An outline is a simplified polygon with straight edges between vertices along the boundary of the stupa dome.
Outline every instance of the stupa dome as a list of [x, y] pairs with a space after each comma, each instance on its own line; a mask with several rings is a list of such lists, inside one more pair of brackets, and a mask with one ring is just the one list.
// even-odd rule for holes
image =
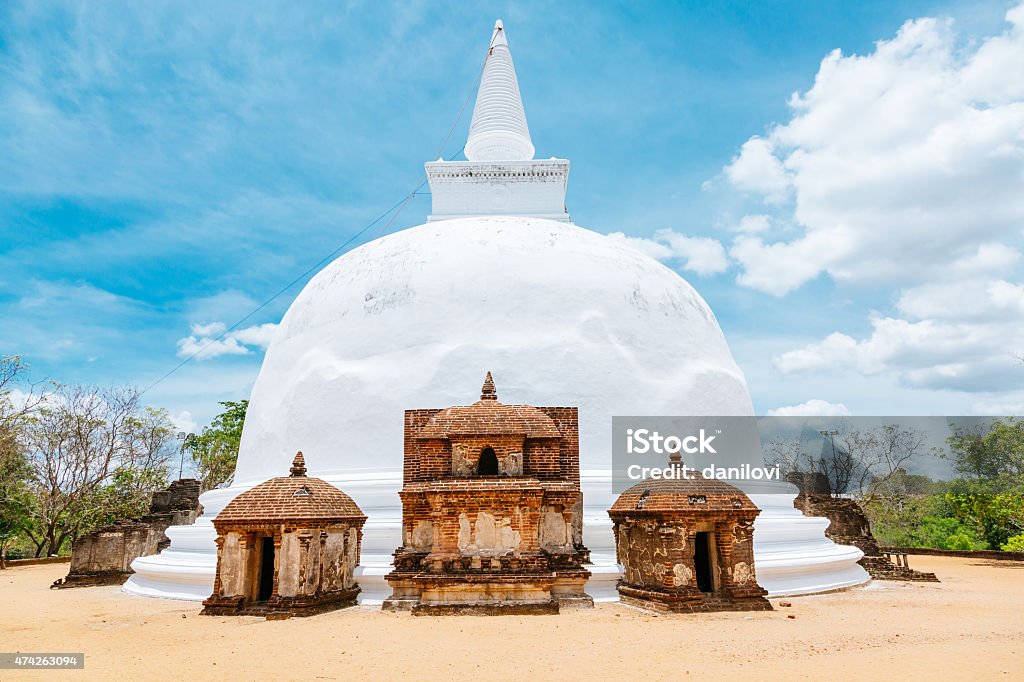
[[[753, 413], [747, 385], [707, 304], [680, 275], [629, 246], [572, 224], [565, 200], [570, 163], [567, 159], [536, 160], [504, 27], [500, 21], [494, 25], [463, 160], [425, 163], [433, 203], [428, 223], [376, 239], [336, 259], [309, 282], [285, 314], [251, 393], [233, 487], [206, 492], [201, 500], [206, 511], [193, 527], [168, 528], [171, 546], [156, 556], [135, 559], [127, 592], [199, 600], [209, 595], [217, 562], [211, 518], [241, 492], [277, 475], [287, 464], [286, 453], [302, 448], [317, 463], [312, 473], [347, 491], [367, 514], [359, 579], [364, 599], [384, 598], [394, 548], [400, 544], [404, 411], [418, 405], [455, 405], [478, 387], [480, 374], [493, 369], [507, 401], [524, 405], [568, 405], [578, 407], [584, 543], [592, 552], [590, 595], [611, 595], [620, 576], [607, 509], [612, 505], [612, 415], [748, 416]], [[757, 557], [760, 582], [774, 594], [794, 594], [835, 589], [865, 582], [867, 575], [857, 564], [861, 551], [835, 545], [822, 534], [829, 520], [805, 517], [793, 507], [796, 487], [781, 483], [751, 497], [760, 510]], [[496, 408], [486, 386], [480, 403], [462, 409], [461, 417]], [[752, 466], [764, 464], [756, 446], [746, 455]], [[528, 420], [530, 429], [543, 429], [543, 420]]]
[[481, 373], [492, 368], [510, 402], [525, 404], [571, 404], [580, 408], [581, 468], [608, 468], [611, 463], [611, 415], [638, 414], [749, 415], [753, 409], [743, 376], [734, 362], [714, 315], [698, 293], [673, 270], [600, 234], [566, 223], [523, 217], [477, 217], [430, 223], [375, 240], [337, 259], [307, 284], [282, 320], [277, 338], [270, 346], [251, 396], [235, 481], [242, 484], [266, 480], [287, 466], [287, 453], [301, 447], [316, 464], [315, 475], [379, 471], [402, 468], [402, 410], [420, 404], [455, 404], [479, 387]]

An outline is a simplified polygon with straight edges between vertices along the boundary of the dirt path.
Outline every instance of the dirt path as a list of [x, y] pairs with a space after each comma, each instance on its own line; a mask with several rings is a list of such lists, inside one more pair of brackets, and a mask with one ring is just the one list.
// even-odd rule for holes
[[794, 605], [771, 612], [659, 616], [615, 604], [602, 604], [592, 611], [529, 617], [416, 617], [361, 607], [304, 619], [271, 622], [252, 617], [199, 617], [199, 604], [129, 596], [112, 587], [51, 591], [47, 586], [67, 571], [67, 564], [23, 567], [0, 572], [0, 651], [86, 652], [85, 671], [0, 671], [0, 679], [293, 679], [596, 679], [770, 679], [875, 680], [1024, 679], [1024, 563], [915, 556], [911, 566], [938, 574], [942, 584], [875, 583], [866, 588], [827, 595], [788, 599]]

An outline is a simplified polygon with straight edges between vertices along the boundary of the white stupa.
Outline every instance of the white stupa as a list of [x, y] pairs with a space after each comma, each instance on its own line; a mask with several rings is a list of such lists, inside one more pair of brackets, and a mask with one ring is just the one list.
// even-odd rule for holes
[[[675, 272], [639, 252], [571, 223], [564, 201], [569, 161], [558, 159], [536, 161], [507, 39], [500, 21], [496, 23], [465, 149], [467, 161], [426, 163], [434, 209], [428, 223], [377, 239], [335, 260], [308, 283], [286, 313], [253, 389], [233, 487], [203, 494], [204, 515], [194, 525], [168, 528], [171, 545], [159, 555], [137, 559], [125, 591], [143, 595], [200, 600], [211, 594], [216, 562], [212, 518], [235, 496], [286, 469], [296, 450], [304, 451], [311, 473], [344, 489], [368, 515], [362, 548], [362, 600], [383, 599], [393, 550], [401, 543], [399, 492], [403, 457], [403, 410], [472, 402], [485, 371], [492, 371], [504, 397], [510, 403], [579, 406], [585, 537], [594, 562], [588, 592], [597, 598], [612, 598], [619, 573], [607, 510], [614, 500], [611, 483], [611, 419], [613, 415], [751, 415], [753, 410], [744, 377], [735, 364], [714, 315], [699, 294]], [[857, 564], [861, 550], [836, 545], [824, 535], [828, 520], [805, 517], [792, 506], [796, 488], [781, 484], [750, 495], [763, 511], [756, 522], [755, 557], [759, 582], [773, 595], [812, 593], [861, 584], [869, 578]]]

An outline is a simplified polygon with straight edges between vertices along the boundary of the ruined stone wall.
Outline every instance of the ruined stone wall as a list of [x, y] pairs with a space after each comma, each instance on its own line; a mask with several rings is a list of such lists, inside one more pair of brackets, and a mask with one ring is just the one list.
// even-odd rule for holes
[[60, 588], [123, 583], [132, 573], [131, 564], [136, 558], [156, 554], [170, 543], [164, 531], [172, 525], [187, 525], [194, 522], [201, 510], [198, 500], [201, 488], [200, 482], [193, 479], [182, 479], [172, 483], [166, 490], [153, 493], [149, 514], [134, 520], [121, 520], [80, 537], [73, 544], [70, 571], [68, 576], [55, 582], [52, 586]]
[[187, 514], [195, 514], [199, 505], [198, 500], [201, 490], [201, 482], [195, 479], [182, 479], [172, 482], [166, 490], [153, 493], [149, 514], [157, 514], [183, 512]]
[[836, 498], [826, 494], [802, 493], [794, 500], [794, 506], [799, 509], [807, 516], [825, 517], [831, 520], [825, 534], [837, 544], [856, 546], [866, 554], [858, 563], [876, 580], [928, 582], [939, 582], [934, 574], [915, 570], [905, 566], [899, 566], [883, 556], [871, 531], [869, 521], [860, 506], [855, 500], [844, 498]]
[[109, 525], [80, 538], [74, 545], [70, 569], [71, 575], [83, 575], [89, 573], [131, 573], [130, 564], [136, 557], [145, 555], [149, 549], [155, 548], [164, 534], [165, 527], [160, 524], [127, 521]]
[[810, 493], [802, 493], [794, 500], [794, 506], [807, 516], [829, 518], [830, 524], [826, 530], [826, 535], [836, 543], [855, 546], [862, 550], [867, 556], [879, 556], [878, 546], [871, 532], [869, 521], [856, 501], [848, 498], [835, 498], [828, 494]]

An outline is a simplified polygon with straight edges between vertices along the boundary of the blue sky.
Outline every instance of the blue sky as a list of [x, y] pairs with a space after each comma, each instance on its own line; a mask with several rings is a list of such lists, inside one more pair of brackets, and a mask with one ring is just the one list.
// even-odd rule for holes
[[[415, 186], [473, 87], [495, 17], [505, 21], [537, 154], [571, 159], [568, 206], [577, 224], [626, 238], [679, 270], [711, 304], [748, 379], [758, 412], [807, 404], [857, 414], [1023, 412], [1024, 290], [1019, 252], [1024, 220], [1024, 11], [1007, 2], [517, 3], [5, 3], [0, 5], [0, 352], [26, 355], [38, 379], [147, 386], [176, 366], [190, 345], [235, 322], [351, 237]], [[301, 283], [254, 316], [221, 355], [190, 363], [149, 391], [146, 400], [201, 425], [217, 412], [217, 400], [245, 398], [258, 370], [266, 335], [300, 289]], [[429, 210], [429, 197], [418, 196], [390, 229], [420, 224]], [[469, 109], [443, 152], [458, 153], [469, 125]]]

